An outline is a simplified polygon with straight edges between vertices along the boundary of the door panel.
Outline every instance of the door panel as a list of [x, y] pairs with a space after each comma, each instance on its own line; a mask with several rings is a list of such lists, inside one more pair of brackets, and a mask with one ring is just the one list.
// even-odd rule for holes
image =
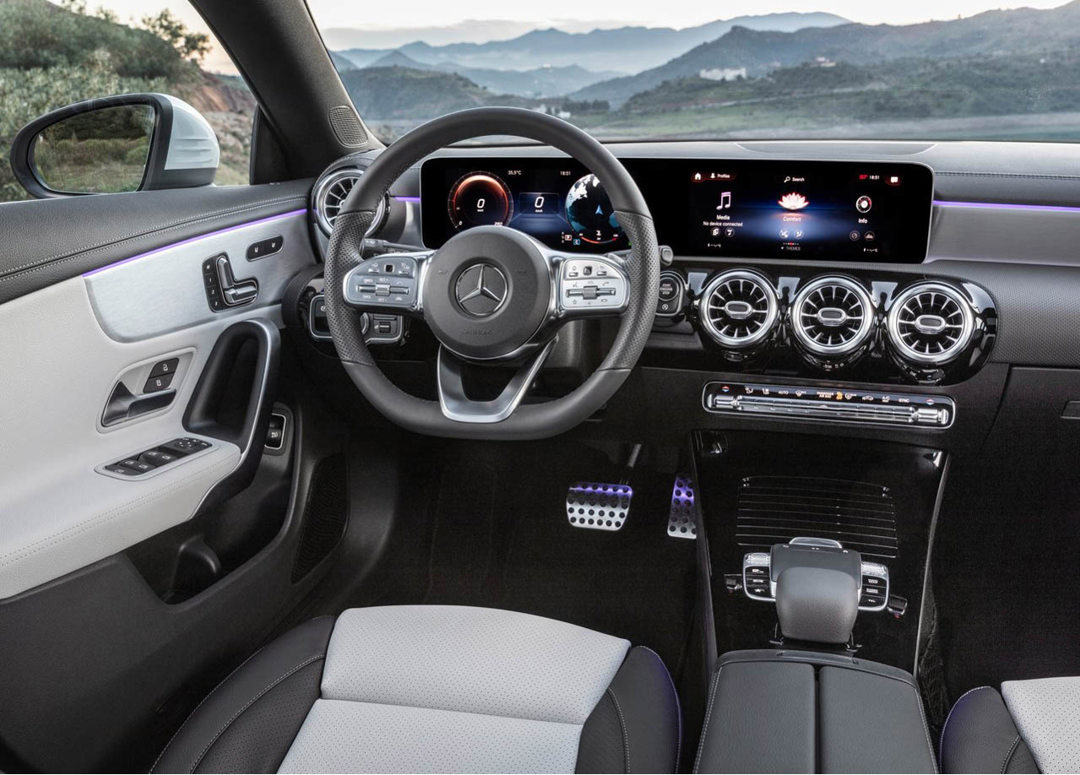
[[[0, 363], [7, 365], [0, 376], [0, 421], [6, 440], [0, 447], [0, 470], [4, 471], [5, 486], [0, 489], [0, 600], [99, 560], [191, 517], [209, 490], [237, 469], [243, 452], [234, 440], [199, 436], [213, 445], [208, 450], [138, 477], [117, 478], [103, 468], [178, 438], [198, 436], [183, 425], [184, 414], [211, 350], [224, 330], [239, 320], [257, 320], [277, 333], [280, 294], [289, 276], [314, 262], [305, 230], [306, 210], [200, 238], [70, 280], [0, 305], [0, 330], [11, 334], [0, 339]], [[226, 253], [241, 277], [258, 279], [260, 297], [251, 305], [213, 313], [207, 301], [201, 268], [205, 260]], [[107, 426], [103, 422], [106, 406], [120, 383], [131, 397], [155, 398], [144, 378], [155, 363], [184, 360], [167, 391], [175, 391], [170, 404]], [[250, 262], [244, 257], [247, 246], [276, 237], [284, 237], [281, 252]]]
[[[340, 453], [340, 438], [327, 441], [306, 428], [303, 407], [282, 405], [272, 411], [289, 416], [289, 432], [281, 449], [264, 450], [266, 427], [278, 385], [282, 293], [291, 276], [316, 264], [310, 238], [306, 183], [115, 195], [0, 205], [0, 285], [0, 689], [0, 767], [70, 770], [142, 767], [217, 672], [250, 652], [313, 585], [323, 568], [298, 579], [291, 577], [303, 529], [312, 471], [321, 459]], [[182, 437], [207, 443], [138, 476], [121, 473], [111, 466]], [[256, 300], [236, 307], [222, 302], [222, 275], [206, 261], [228, 256], [231, 283], [257, 285]]]

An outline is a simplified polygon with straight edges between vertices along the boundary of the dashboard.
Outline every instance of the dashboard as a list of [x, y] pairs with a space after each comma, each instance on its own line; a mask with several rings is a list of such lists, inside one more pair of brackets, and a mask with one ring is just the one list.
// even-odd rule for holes
[[[630, 158], [622, 161], [640, 187], [652, 212], [660, 240], [679, 254], [810, 260], [876, 261], [886, 263], [921, 263], [926, 255], [933, 195], [933, 172], [924, 164], [834, 161]], [[598, 178], [570, 159], [506, 157], [455, 157], [430, 159], [421, 168], [422, 234], [427, 247], [439, 247], [455, 234], [479, 225], [505, 225], [529, 234], [553, 249], [569, 252], [595, 252], [628, 248], [607, 194]]]
[[[841, 432], [881, 439], [908, 438], [924, 443], [977, 438], [995, 418], [1011, 374], [1042, 379], [1054, 369], [1080, 369], [1080, 307], [1073, 302], [1080, 289], [1080, 199], [1080, 176], [1068, 174], [1080, 161], [1080, 147], [1064, 143], [761, 141], [614, 142], [608, 146], [634, 175], [656, 220], [663, 264], [653, 330], [640, 364], [646, 395], [664, 395], [664, 402], [644, 402], [638, 393], [611, 405], [603, 427], [638, 429], [646, 416], [650, 433], [667, 438], [700, 427], [770, 427], [783, 416], [812, 426], [815, 432]], [[525, 144], [448, 147], [406, 171], [388, 193], [386, 209], [367, 241], [367, 252], [437, 247], [468, 225], [455, 225], [450, 197], [455, 184], [473, 172], [500, 179], [514, 208], [513, 224], [569, 255], [623, 250], [623, 242], [572, 244], [582, 236], [565, 212], [570, 189], [589, 173], [548, 146]], [[849, 221], [835, 225], [828, 239], [809, 241], [806, 228], [798, 250], [788, 250], [777, 232], [756, 249], [747, 235], [709, 246], [694, 200], [715, 210], [724, 191], [731, 192], [731, 218], [747, 225], [756, 214], [774, 216], [800, 169], [808, 177], [793, 190], [811, 202], [802, 212], [831, 199], [848, 208], [839, 217], [858, 220], [855, 202], [865, 191], [872, 201], [867, 224], [880, 248], [877, 252], [852, 252]], [[372, 321], [379, 361], [418, 363], [432, 356], [432, 341], [421, 320]], [[354, 182], [377, 153], [346, 156], [326, 170], [314, 186], [311, 227], [324, 251], [330, 230], [321, 223], [345, 194], [333, 184]], [[581, 363], [582, 374], [593, 366], [599, 321], [560, 334], [568, 363]], [[1047, 423], [1056, 422], [1065, 403], [1080, 398], [1080, 376], [1075, 392], [1064, 383], [1046, 401]], [[568, 371], [551, 374], [551, 396], [576, 385]], [[735, 175], [705, 183], [691, 179], [696, 172]], [[900, 174], [901, 186], [857, 176]], [[537, 203], [522, 196], [551, 193], [557, 200]], [[325, 322], [314, 316], [312, 328], [328, 339]], [[831, 394], [835, 409], [823, 414], [819, 403]], [[604, 216], [604, 201], [594, 189], [590, 199]]]

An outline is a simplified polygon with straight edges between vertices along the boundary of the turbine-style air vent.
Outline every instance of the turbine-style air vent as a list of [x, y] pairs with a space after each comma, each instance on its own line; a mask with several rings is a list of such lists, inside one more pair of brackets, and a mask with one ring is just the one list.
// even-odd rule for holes
[[810, 282], [796, 295], [791, 312], [792, 329], [796, 339], [805, 349], [818, 356], [835, 357], [851, 354], [866, 341], [871, 332], [874, 320], [874, 309], [869, 295], [861, 285], [842, 277], [823, 277]]
[[723, 346], [735, 349], [749, 348], [762, 342], [773, 330], [778, 317], [778, 300], [775, 290], [766, 278], [754, 272], [743, 270], [732, 270], [717, 275], [703, 289], [699, 311], [702, 324], [710, 336]]
[[[363, 174], [361, 170], [354, 168], [344, 168], [331, 173], [320, 183], [315, 193], [314, 200], [316, 215], [319, 226], [328, 237], [332, 231], [334, 222], [343, 204], [354, 186]], [[365, 236], [370, 235], [381, 226], [385, 215], [385, 202], [381, 200], [375, 216]]]
[[887, 321], [890, 340], [902, 358], [915, 363], [935, 366], [944, 364], [956, 358], [970, 342], [974, 327], [974, 317], [970, 305], [956, 288], [939, 283], [921, 283], [906, 290], [896, 298], [890, 310]]

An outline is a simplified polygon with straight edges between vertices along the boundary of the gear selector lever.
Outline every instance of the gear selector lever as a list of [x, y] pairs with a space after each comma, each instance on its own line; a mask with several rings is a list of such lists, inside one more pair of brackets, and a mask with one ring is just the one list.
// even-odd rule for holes
[[742, 573], [744, 593], [751, 599], [766, 602], [775, 602], [781, 631], [786, 638], [824, 643], [846, 643], [859, 611], [879, 611], [885, 609], [889, 596], [888, 568], [881, 563], [864, 561], [858, 552], [844, 548], [840, 542], [830, 539], [798, 537], [785, 544], [774, 544], [768, 552], [751, 552], [744, 556]]

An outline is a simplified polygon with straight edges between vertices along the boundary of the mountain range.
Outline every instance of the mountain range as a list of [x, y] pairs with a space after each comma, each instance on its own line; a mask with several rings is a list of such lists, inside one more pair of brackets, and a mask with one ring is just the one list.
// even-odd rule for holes
[[[453, 62], [430, 64], [413, 59], [401, 51], [395, 50], [375, 60], [360, 69], [397, 67], [457, 74], [466, 78], [475, 84], [496, 94], [507, 94], [535, 98], [561, 96], [596, 82], [617, 77], [617, 73], [610, 71], [594, 72], [575, 65], [536, 68], [531, 70], [511, 70], [465, 67]], [[337, 54], [339, 60], [343, 55]]]
[[[614, 71], [624, 75], [659, 66], [699, 45], [719, 38], [738, 26], [750, 29], [788, 32], [808, 27], [834, 26], [847, 23], [843, 17], [827, 13], [778, 13], [774, 14], [743, 16], [682, 29], [630, 26], [613, 29], [596, 29], [586, 33], [568, 32], [553, 28], [534, 30], [510, 39], [478, 43], [459, 43], [435, 45], [419, 41], [396, 47], [397, 51], [416, 61], [427, 65], [452, 64], [461, 68], [467, 68], [527, 71], [545, 67], [575, 65], [593, 72]], [[359, 67], [368, 66], [389, 53], [387, 49], [351, 48], [338, 52]]]
[[660, 66], [632, 75], [598, 82], [568, 95], [575, 100], [605, 99], [615, 108], [634, 95], [654, 88], [667, 81], [700, 76], [703, 70], [745, 67], [748, 77], [761, 77], [775, 69], [815, 61], [872, 64], [903, 58], [956, 58], [989, 55], [1002, 56], [1057, 51], [1080, 45], [1080, 0], [1045, 11], [1028, 8], [990, 11], [966, 18], [902, 26], [847, 24], [825, 28], [806, 28], [791, 32], [753, 30], [740, 25], [718, 39], [698, 46]]

